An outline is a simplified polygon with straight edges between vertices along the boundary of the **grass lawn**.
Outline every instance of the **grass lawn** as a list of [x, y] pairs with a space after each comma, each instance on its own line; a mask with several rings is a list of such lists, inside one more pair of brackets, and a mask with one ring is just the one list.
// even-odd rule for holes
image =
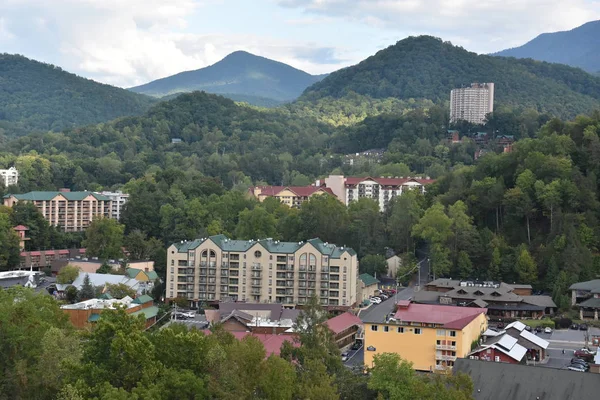
[[550, 327], [554, 329], [555, 327], [555, 323], [551, 319], [545, 318], [546, 319], [536, 320], [521, 320], [520, 322], [524, 323], [532, 328], [541, 327]]

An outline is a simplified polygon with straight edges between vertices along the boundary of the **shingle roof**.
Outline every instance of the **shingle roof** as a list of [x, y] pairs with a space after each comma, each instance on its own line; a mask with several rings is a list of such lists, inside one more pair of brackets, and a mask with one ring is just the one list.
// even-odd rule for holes
[[[285, 190], [288, 190], [300, 197], [306, 197], [310, 196], [316, 192], [321, 191], [329, 194], [334, 195], [331, 189], [326, 187], [314, 186], [310, 185], [308, 186], [260, 186], [258, 187], [261, 191], [260, 195], [269, 196], [274, 196]], [[250, 191], [254, 192], [253, 188], [249, 188]]]
[[600, 298], [590, 298], [579, 304], [580, 307], [599, 308], [600, 308]]
[[28, 193], [20, 194], [10, 194], [3, 196], [6, 198], [13, 196], [18, 200], [33, 201], [49, 201], [56, 197], [56, 196], [61, 195], [70, 201], [79, 201], [91, 196], [95, 197], [98, 201], [110, 201], [109, 197], [99, 194], [85, 191], [77, 192], [44, 191], [33, 191]]
[[126, 271], [126, 275], [130, 277], [130, 278], [134, 278], [142, 271], [139, 269], [131, 268], [127, 268]]
[[531, 296], [522, 296], [523, 300], [523, 302], [530, 304], [532, 304], [538, 306], [556, 308], [557, 306], [554, 302], [550, 296], [542, 295], [535, 295]]
[[596, 374], [576, 372], [562, 369], [535, 367], [513, 364], [482, 361], [467, 359], [457, 359], [453, 369], [453, 373], [463, 372], [470, 376], [473, 382], [473, 396], [475, 400], [518, 399], [534, 399], [553, 400], [576, 399], [594, 399], [600, 391], [600, 380]]
[[336, 334], [340, 333], [353, 326], [358, 325], [362, 325], [362, 320], [352, 313], [346, 312], [328, 320], [325, 323], [335, 335]]
[[487, 313], [487, 309], [465, 307], [423, 304], [418, 304], [412, 303], [406, 308], [399, 308], [394, 315], [395, 319], [405, 322], [418, 322], [423, 323], [438, 324], [450, 329], [462, 329], [481, 314]]
[[362, 281], [365, 285], [366, 286], [370, 286], [379, 283], [379, 280], [367, 273], [363, 273], [358, 276], [358, 279]]
[[147, 295], [142, 295], [133, 300], [133, 303], [140, 304], [144, 304], [149, 302], [153, 302], [153, 298], [151, 296]]
[[579, 282], [571, 285], [568, 290], [575, 290], [590, 291], [595, 289], [600, 288], [600, 279], [595, 279], [597, 280], [592, 280], [583, 282]]

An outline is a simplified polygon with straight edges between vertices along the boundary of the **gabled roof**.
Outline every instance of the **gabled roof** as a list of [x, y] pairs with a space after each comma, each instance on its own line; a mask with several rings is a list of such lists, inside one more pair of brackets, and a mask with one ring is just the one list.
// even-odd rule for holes
[[140, 315], [144, 315], [145, 319], [149, 319], [157, 316], [159, 310], [158, 306], [153, 306], [145, 308], [144, 308], [138, 311], [129, 314], [135, 316]]
[[557, 306], [554, 302], [552, 298], [552, 297], [545, 295], [533, 295], [531, 296], [522, 296], [523, 300], [523, 302], [534, 305], [543, 307], [552, 308], [557, 308]]
[[29, 228], [23, 225], [18, 225], [12, 228], [16, 231], [25, 231], [29, 230]]
[[579, 304], [580, 307], [599, 308], [600, 308], [600, 298], [590, 298]]
[[142, 295], [133, 300], [133, 303], [140, 304], [144, 304], [149, 302], [153, 302], [153, 298], [151, 296], [147, 295]]
[[127, 268], [126, 271], [126, 275], [130, 277], [131, 278], [135, 278], [141, 271], [140, 269], [132, 268]]
[[363, 273], [358, 276], [358, 279], [362, 281], [363, 282], [365, 286], [370, 286], [379, 283], [379, 280], [367, 273]]
[[571, 285], [568, 290], [575, 290], [590, 291], [595, 289], [600, 288], [600, 279], [595, 279], [597, 280], [592, 280], [583, 282], [579, 282]]
[[60, 195], [66, 199], [70, 201], [79, 201], [91, 196], [95, 198], [100, 201], [111, 201], [108, 197], [100, 194], [86, 191], [74, 192], [48, 191], [33, 191], [28, 193], [20, 194], [8, 194], [3, 197], [6, 198], [13, 196], [18, 200], [33, 201], [49, 201]]
[[[310, 185], [308, 186], [262, 186], [256, 187], [261, 190], [260, 196], [276, 196], [281, 192], [285, 190], [289, 190], [295, 194], [299, 197], [308, 197], [319, 191], [332, 195], [334, 195], [331, 189], [326, 187]], [[255, 188], [250, 188], [250, 190], [253, 194]]]
[[361, 326], [363, 321], [354, 314], [346, 312], [328, 320], [325, 323], [334, 334], [340, 333], [356, 325]]
[[416, 322], [440, 325], [446, 328], [459, 330], [464, 328], [481, 314], [486, 314], [488, 309], [464, 307], [426, 304], [418, 304], [412, 303], [406, 308], [399, 308], [396, 312], [394, 316], [396, 320], [400, 320], [406, 322]]
[[549, 345], [549, 342], [526, 330], [525, 330], [521, 332], [520, 337], [534, 344], [539, 347], [544, 348], [542, 349], [547, 349]]
[[154, 280], [158, 279], [158, 273], [157, 275], [156, 271], [147, 271], [146, 274], [150, 280]]
[[415, 182], [423, 185], [430, 184], [436, 181], [433, 179], [428, 179], [417, 177], [404, 177], [400, 178], [384, 177], [377, 178], [369, 177], [345, 177], [345, 186], [354, 186], [359, 184], [365, 181], [372, 181], [384, 186], [399, 186], [404, 184], [408, 182]]
[[521, 332], [526, 328], [526, 325], [519, 321], [514, 321], [505, 327], [506, 330], [513, 328]]

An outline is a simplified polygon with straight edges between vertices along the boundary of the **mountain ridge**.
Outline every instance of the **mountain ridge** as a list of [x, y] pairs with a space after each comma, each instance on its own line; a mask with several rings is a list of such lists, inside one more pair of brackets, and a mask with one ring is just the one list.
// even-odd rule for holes
[[228, 55], [217, 63], [196, 70], [184, 71], [174, 75], [155, 80], [145, 84], [129, 88], [130, 91], [158, 97], [163, 97], [178, 93], [197, 91], [203, 91], [228, 97], [242, 96], [248, 99], [259, 98], [272, 100], [281, 103], [294, 100], [310, 85], [322, 79], [323, 75], [312, 75], [281, 62], [258, 56], [242, 50], [238, 50]]
[[531, 40], [521, 46], [507, 49], [491, 54], [494, 56], [523, 58], [529, 58], [537, 60], [564, 64], [580, 68], [590, 73], [596, 74], [600, 74], [600, 28], [600, 20], [588, 22], [571, 30], [554, 32], [543, 33]]

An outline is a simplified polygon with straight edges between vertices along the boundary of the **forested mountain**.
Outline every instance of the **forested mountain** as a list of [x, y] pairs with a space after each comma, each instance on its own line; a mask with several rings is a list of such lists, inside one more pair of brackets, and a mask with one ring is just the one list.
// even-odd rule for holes
[[569, 31], [565, 31], [542, 34], [525, 44], [519, 47], [508, 49], [492, 54], [496, 56], [523, 58], [528, 58], [555, 63], [559, 63], [581, 68], [591, 73], [600, 73], [600, 21], [592, 21]]
[[600, 104], [600, 79], [585, 72], [571, 67], [534, 61], [479, 55], [433, 37], [421, 36], [407, 38], [381, 51], [358, 64], [335, 72], [307, 89], [299, 100], [304, 103], [328, 99], [343, 99], [354, 92], [375, 99], [428, 99], [437, 102], [449, 100], [451, 89], [475, 82], [495, 82], [495, 102], [500, 105], [529, 108], [563, 117], [573, 117], [579, 113], [589, 112]]
[[184, 72], [129, 89], [135, 92], [159, 97], [182, 92], [189, 92], [199, 90], [223, 95], [238, 101], [245, 101], [255, 105], [266, 106], [296, 99], [308, 86], [322, 79], [322, 75], [314, 76], [285, 64], [242, 51], [236, 51], [213, 65], [197, 70]]
[[103, 84], [71, 74], [56, 66], [35, 61], [19, 55], [0, 54], [0, 135], [15, 136], [33, 130], [52, 130], [57, 131], [73, 127], [111, 120], [121, 116], [143, 114], [155, 100], [149, 97], [133, 93], [123, 89]]

